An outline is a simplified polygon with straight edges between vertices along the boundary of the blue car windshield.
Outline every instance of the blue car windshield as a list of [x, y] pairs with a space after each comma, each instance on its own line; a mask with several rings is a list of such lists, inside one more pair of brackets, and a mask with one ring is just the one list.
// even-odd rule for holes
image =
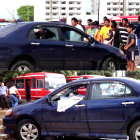
[[13, 23], [8, 25], [7, 25], [1, 28], [0, 29], [0, 37], [4, 37], [13, 32], [14, 31], [15, 31], [25, 25], [25, 22], [24, 24], [20, 23], [21, 24], [17, 23]]

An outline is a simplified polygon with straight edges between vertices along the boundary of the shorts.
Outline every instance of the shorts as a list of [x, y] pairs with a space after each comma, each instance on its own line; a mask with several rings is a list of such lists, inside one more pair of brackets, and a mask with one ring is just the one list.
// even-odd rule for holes
[[135, 59], [135, 51], [127, 51], [126, 54], [126, 58], [131, 61], [134, 61]]

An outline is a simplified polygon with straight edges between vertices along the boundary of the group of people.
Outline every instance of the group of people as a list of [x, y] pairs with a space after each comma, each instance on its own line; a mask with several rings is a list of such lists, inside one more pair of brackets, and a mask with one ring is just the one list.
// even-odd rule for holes
[[[2, 109], [5, 110], [3, 109], [8, 108], [9, 110], [10, 106], [9, 103], [7, 99], [8, 93], [8, 89], [4, 84], [4, 82], [2, 82], [0, 88], [0, 104]], [[12, 108], [13, 107], [18, 105], [18, 98], [17, 96], [18, 94], [20, 98], [20, 95], [15, 85], [13, 84], [9, 89], [9, 94], [10, 100], [12, 104]]]
[[[117, 23], [115, 20], [110, 21], [106, 16], [103, 20], [104, 22], [102, 27], [100, 26], [98, 21], [92, 21], [92, 19], [88, 19], [87, 22], [88, 27], [87, 28], [83, 25], [82, 24], [82, 20], [80, 19], [75, 18], [75, 17], [71, 19], [71, 23], [73, 27], [74, 26], [85, 32], [89, 35], [95, 38], [96, 40], [105, 44], [114, 46], [122, 50], [122, 52], [126, 55], [127, 61], [127, 70], [132, 71], [134, 70], [135, 66], [135, 59], [136, 41], [136, 34], [137, 36], [138, 42], [139, 60], [139, 64], [136, 68], [140, 68], [140, 17], [139, 15], [138, 20], [139, 23], [135, 30], [135, 26], [132, 24], [130, 24], [127, 18], [122, 19], [122, 22]], [[60, 21], [66, 23], [66, 20], [62, 21]]]

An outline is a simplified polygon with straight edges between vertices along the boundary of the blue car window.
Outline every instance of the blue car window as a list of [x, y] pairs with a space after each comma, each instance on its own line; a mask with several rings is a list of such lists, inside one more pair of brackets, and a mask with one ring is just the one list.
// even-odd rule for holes
[[56, 27], [52, 27], [42, 26], [35, 26], [33, 30], [31, 30], [28, 36], [29, 39], [33, 39], [48, 40], [59, 40], [59, 35]]
[[63, 27], [62, 26], [61, 31], [63, 35], [64, 40], [66, 41], [79, 42], [87, 42], [88, 39], [84, 36], [75, 30], [69, 28]]
[[102, 99], [111, 98], [124, 97], [126, 88], [126, 86], [118, 82], [107, 82], [109, 83], [105, 82], [107, 83], [97, 83], [92, 85], [92, 90], [91, 99]]

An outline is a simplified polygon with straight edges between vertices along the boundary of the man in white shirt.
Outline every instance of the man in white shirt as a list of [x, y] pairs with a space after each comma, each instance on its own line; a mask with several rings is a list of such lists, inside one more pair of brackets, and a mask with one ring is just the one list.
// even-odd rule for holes
[[[73, 31], [71, 31], [70, 34], [70, 41], [82, 41], [82, 37], [81, 37], [80, 33]], [[84, 31], [81, 25], [78, 24], [78, 21], [75, 17], [71, 19], [71, 22], [72, 26], [73, 26], [83, 31]]]
[[14, 85], [9, 89], [10, 99], [12, 103], [12, 107], [19, 105], [18, 104], [18, 99], [16, 95], [18, 94], [20, 97], [20, 95], [15, 85]]

